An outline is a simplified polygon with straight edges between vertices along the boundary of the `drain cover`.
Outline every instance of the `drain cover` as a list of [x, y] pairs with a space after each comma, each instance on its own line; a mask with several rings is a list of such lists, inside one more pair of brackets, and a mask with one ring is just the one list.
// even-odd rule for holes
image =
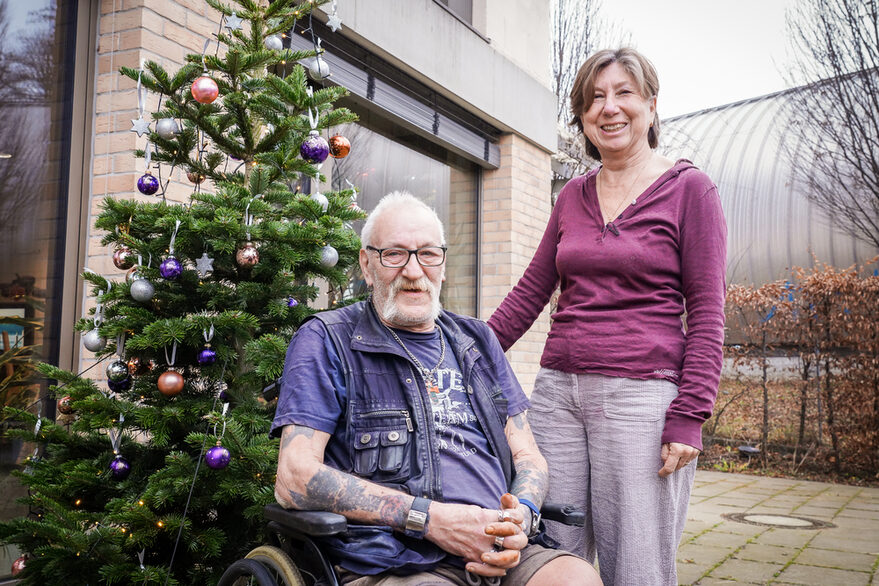
[[793, 529], [815, 529], [832, 528], [836, 526], [831, 523], [810, 518], [787, 515], [764, 514], [748, 513], [727, 513], [720, 516], [731, 521], [754, 525]]

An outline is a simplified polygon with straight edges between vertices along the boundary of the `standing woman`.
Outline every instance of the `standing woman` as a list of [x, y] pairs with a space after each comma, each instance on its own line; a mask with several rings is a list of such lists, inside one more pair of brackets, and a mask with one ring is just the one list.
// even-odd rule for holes
[[677, 584], [675, 558], [684, 523], [701, 442], [701, 427], [711, 414], [721, 371], [725, 292], [726, 226], [717, 190], [711, 179], [685, 159], [674, 162], [654, 152], [658, 143], [659, 121], [656, 111], [658, 80], [654, 66], [636, 50], [627, 48], [597, 51], [580, 68], [571, 93], [573, 122], [584, 134], [587, 152], [602, 163], [599, 168], [572, 180], [562, 189], [541, 242], [525, 274], [488, 321], [506, 351], [528, 329], [560, 285], [560, 295], [531, 399], [530, 420], [540, 448], [550, 465], [550, 501], [572, 503], [588, 511], [584, 529], [550, 525], [549, 533], [562, 547], [593, 561], [597, 550], [601, 578], [606, 585]]

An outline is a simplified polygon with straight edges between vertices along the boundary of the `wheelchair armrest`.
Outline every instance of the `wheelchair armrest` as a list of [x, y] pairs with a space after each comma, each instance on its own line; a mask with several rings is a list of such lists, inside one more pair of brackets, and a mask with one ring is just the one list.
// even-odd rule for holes
[[578, 510], [571, 505], [545, 504], [541, 507], [541, 517], [545, 520], [549, 520], [559, 522], [568, 525], [582, 527], [585, 523], [585, 512]]
[[286, 509], [277, 504], [269, 504], [264, 509], [265, 518], [302, 534], [310, 536], [328, 536], [347, 532], [347, 520], [343, 515], [325, 511], [305, 511]]

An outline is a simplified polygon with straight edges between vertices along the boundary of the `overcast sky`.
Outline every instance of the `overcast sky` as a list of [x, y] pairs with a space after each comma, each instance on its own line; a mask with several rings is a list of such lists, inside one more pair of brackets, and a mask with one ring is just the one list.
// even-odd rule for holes
[[658, 105], [660, 117], [667, 118], [774, 92], [787, 87], [780, 72], [787, 62], [788, 43], [785, 35], [784, 8], [797, 0], [603, 0], [601, 14], [621, 31], [630, 35], [632, 45], [651, 59], [658, 71], [660, 82]]

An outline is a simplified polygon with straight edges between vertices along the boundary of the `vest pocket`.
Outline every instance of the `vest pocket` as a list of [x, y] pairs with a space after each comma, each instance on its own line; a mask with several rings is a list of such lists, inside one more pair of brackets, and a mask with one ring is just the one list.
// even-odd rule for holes
[[388, 472], [393, 473], [399, 471], [403, 463], [408, 439], [408, 432], [404, 429], [400, 430], [385, 431], [381, 432], [380, 442], [379, 459], [378, 467], [383, 472]]
[[353, 470], [355, 474], [368, 478], [375, 482], [391, 482], [408, 477], [410, 467], [408, 463], [411, 458], [414, 447], [413, 422], [407, 409], [384, 408], [372, 409], [363, 410], [356, 409], [354, 413], [354, 425], [350, 436], [353, 444]]
[[354, 471], [359, 475], [372, 475], [376, 470], [379, 458], [379, 433], [371, 433], [367, 431], [361, 431], [356, 434], [354, 448], [355, 452], [354, 461]]

